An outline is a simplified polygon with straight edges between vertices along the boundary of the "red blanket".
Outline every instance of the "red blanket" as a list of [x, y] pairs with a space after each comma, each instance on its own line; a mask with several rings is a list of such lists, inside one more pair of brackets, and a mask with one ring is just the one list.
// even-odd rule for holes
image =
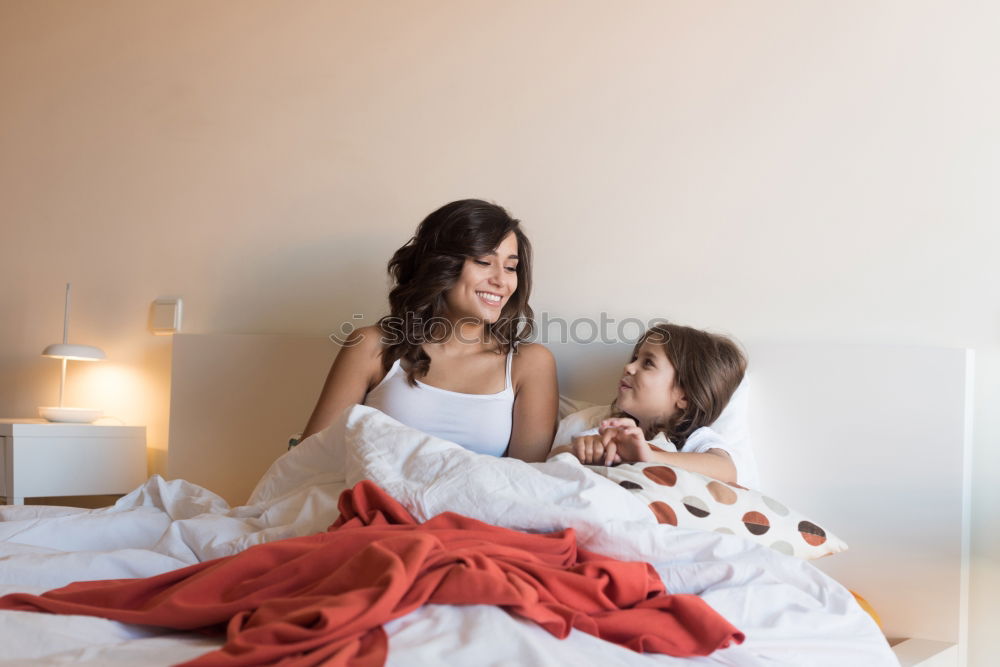
[[704, 655], [745, 637], [697, 596], [667, 594], [654, 569], [646, 563], [616, 561], [578, 549], [573, 529], [547, 534], [527, 534], [497, 527], [451, 513], [440, 514], [422, 525], [376, 485], [364, 481], [340, 496], [341, 518], [325, 533], [258, 545], [234, 556], [217, 559], [149, 578], [79, 582], [40, 595], [12, 594], [0, 598], [1, 609], [99, 616], [119, 621], [187, 630], [226, 630], [227, 644], [186, 664], [191, 665], [263, 665], [285, 660], [282, 665], [383, 665], [388, 643], [381, 625], [428, 603], [461, 605], [494, 604], [536, 623], [562, 639], [573, 627], [637, 651], [658, 652], [677, 656]]

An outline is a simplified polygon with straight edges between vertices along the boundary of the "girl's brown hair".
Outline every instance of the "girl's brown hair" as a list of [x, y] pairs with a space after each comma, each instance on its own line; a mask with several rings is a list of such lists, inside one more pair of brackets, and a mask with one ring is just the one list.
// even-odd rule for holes
[[408, 382], [413, 385], [430, 370], [430, 358], [421, 346], [451, 333], [442, 329], [447, 327], [445, 294], [456, 283], [462, 272], [466, 259], [481, 257], [494, 251], [508, 234], [513, 233], [518, 243], [517, 288], [504, 306], [498, 319], [487, 326], [487, 337], [496, 343], [497, 353], [505, 353], [530, 336], [534, 327], [533, 312], [528, 302], [531, 290], [532, 249], [518, 222], [503, 207], [477, 199], [467, 199], [449, 203], [433, 212], [421, 222], [412, 238], [395, 252], [388, 264], [388, 271], [393, 282], [389, 297], [390, 313], [378, 321], [384, 345], [382, 355], [383, 368], [387, 372], [398, 358], [409, 362], [406, 370]]
[[[720, 415], [743, 378], [747, 364], [746, 357], [736, 343], [728, 337], [670, 323], [661, 323], [649, 329], [635, 345], [633, 352], [634, 359], [644, 343], [661, 345], [675, 372], [674, 384], [683, 392], [688, 406], [677, 411], [666, 423], [654, 424], [645, 437], [652, 438], [658, 432], [662, 432], [680, 449], [692, 433], [699, 428], [712, 424]], [[617, 406], [612, 405], [613, 410], [618, 413]]]

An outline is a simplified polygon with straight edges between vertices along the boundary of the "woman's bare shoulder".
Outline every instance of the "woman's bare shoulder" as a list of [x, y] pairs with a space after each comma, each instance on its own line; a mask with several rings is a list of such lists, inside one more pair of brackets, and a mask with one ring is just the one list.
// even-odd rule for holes
[[369, 325], [353, 330], [348, 336], [344, 344], [345, 347], [350, 346], [359, 346], [373, 350], [381, 350], [383, 346], [382, 341], [384, 333], [378, 325]]
[[517, 346], [515, 352], [512, 364], [512, 374], [555, 373], [555, 360], [550, 350], [540, 343], [522, 343]]
[[550, 360], [554, 360], [552, 353], [547, 347], [540, 343], [526, 342], [517, 345], [515, 349], [515, 361], [521, 359], [531, 361]]
[[380, 364], [383, 348], [383, 333], [377, 324], [356, 329], [349, 334], [342, 344], [339, 356], [349, 359], [357, 363], [363, 363], [374, 366]]

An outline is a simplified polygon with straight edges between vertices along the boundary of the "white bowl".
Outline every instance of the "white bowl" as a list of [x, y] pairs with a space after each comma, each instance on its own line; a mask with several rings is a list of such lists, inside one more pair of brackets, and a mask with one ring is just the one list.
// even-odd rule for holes
[[51, 422], [80, 423], [90, 423], [100, 418], [103, 414], [102, 410], [82, 408], [60, 407], [39, 407], [38, 412], [39, 416]]

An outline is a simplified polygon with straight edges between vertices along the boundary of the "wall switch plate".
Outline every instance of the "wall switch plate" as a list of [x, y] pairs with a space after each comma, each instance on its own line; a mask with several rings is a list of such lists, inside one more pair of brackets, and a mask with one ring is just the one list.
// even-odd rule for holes
[[152, 304], [150, 314], [150, 330], [157, 335], [169, 335], [180, 331], [182, 320], [182, 298], [164, 298], [155, 300]]

